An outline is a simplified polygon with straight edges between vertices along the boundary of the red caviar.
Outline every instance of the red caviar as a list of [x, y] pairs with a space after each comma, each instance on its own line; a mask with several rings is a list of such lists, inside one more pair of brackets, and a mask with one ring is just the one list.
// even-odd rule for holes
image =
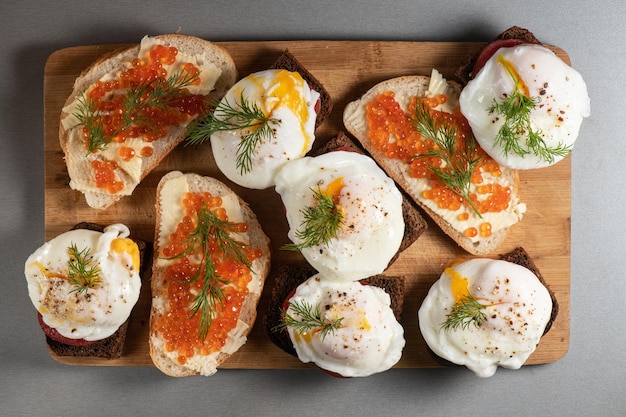
[[[441, 167], [442, 161], [438, 156], [415, 157], [427, 153], [435, 147], [433, 140], [421, 136], [414, 127], [412, 119], [418, 100], [427, 106], [434, 121], [443, 119], [453, 124], [456, 128], [457, 147], [462, 148], [471, 131], [466, 119], [457, 109], [453, 114], [433, 109], [438, 105], [446, 102], [447, 98], [444, 94], [432, 98], [420, 97], [412, 97], [408, 111], [404, 111], [396, 100], [393, 92], [383, 92], [366, 105], [368, 132], [374, 147], [385, 154], [389, 158], [400, 160], [409, 165], [409, 174], [415, 178], [424, 178], [429, 180], [429, 188], [421, 194], [423, 198], [433, 200], [440, 208], [455, 211], [468, 204], [465, 199], [444, 185], [430, 167]], [[500, 166], [481, 149], [477, 147], [481, 159], [471, 176], [471, 182], [475, 191], [470, 194], [470, 199], [481, 213], [498, 212], [506, 209], [509, 205], [511, 189], [495, 184], [474, 187], [484, 182], [484, 175], [489, 174], [496, 177], [501, 175]], [[464, 232], [469, 237], [477, 236], [478, 230], [469, 229]], [[470, 216], [461, 216], [457, 219], [461, 221], [467, 220]]]
[[[191, 94], [185, 86], [173, 86], [167, 84], [168, 77], [172, 77], [164, 66], [175, 64], [178, 53], [178, 48], [155, 44], [149, 51], [145, 59], [135, 58], [128, 69], [122, 72], [115, 78], [105, 81], [97, 81], [88, 92], [86, 102], [89, 103], [90, 123], [83, 125], [82, 136], [87, 145], [95, 133], [92, 129], [97, 126], [98, 135], [110, 145], [114, 143], [124, 144], [129, 138], [140, 138], [145, 142], [152, 142], [167, 136], [170, 127], [181, 125], [191, 117], [203, 113], [206, 105], [206, 96]], [[118, 157], [124, 161], [130, 161], [136, 156], [146, 157], [152, 155], [152, 148], [148, 146], [136, 152], [129, 147], [123, 147], [118, 152]], [[191, 84], [200, 85], [199, 68], [191, 63], [184, 63], [181, 70], [176, 70], [192, 80]], [[113, 193], [109, 183], [97, 186]], [[141, 95], [128, 95], [131, 90], [144, 91]], [[161, 92], [155, 93], [158, 88]]]
[[[177, 257], [188, 249], [187, 239], [196, 228], [197, 216], [203, 204], [217, 215], [222, 221], [228, 221], [226, 210], [220, 207], [223, 200], [206, 193], [186, 193], [182, 201], [184, 216], [177, 226], [175, 231], [169, 236], [168, 244], [162, 249], [162, 256], [176, 260], [166, 268], [166, 276], [169, 305], [167, 312], [157, 319], [156, 327], [166, 341], [165, 350], [178, 352], [177, 363], [184, 364], [190, 358], [197, 354], [206, 355], [221, 350], [227, 340], [229, 332], [236, 326], [242, 306], [248, 294], [247, 286], [253, 277], [246, 266], [226, 256], [220, 249], [219, 242], [212, 239], [208, 242], [216, 275], [227, 284], [221, 284], [225, 292], [223, 303], [217, 303], [214, 317], [206, 337], [200, 341], [199, 332], [199, 313], [192, 315], [191, 308], [196, 294], [201, 291], [204, 281], [201, 276], [195, 280], [199, 268], [204, 268], [192, 260], [199, 250]], [[245, 247], [244, 251], [250, 263], [261, 255], [261, 251]], [[248, 227], [246, 223], [238, 223], [234, 225], [236, 232], [246, 232]]]

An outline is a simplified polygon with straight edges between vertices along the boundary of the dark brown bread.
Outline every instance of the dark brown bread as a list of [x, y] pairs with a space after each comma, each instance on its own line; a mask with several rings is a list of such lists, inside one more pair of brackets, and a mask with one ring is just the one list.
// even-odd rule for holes
[[[404, 236], [399, 249], [394, 258], [390, 261], [390, 265], [396, 260], [400, 253], [412, 245], [426, 230], [427, 224], [417, 208], [413, 203], [412, 199], [408, 198], [402, 189], [398, 187], [403, 197], [403, 202], [402, 207], [405, 226]], [[345, 132], [340, 131], [335, 137], [331, 139], [318, 149], [314, 150], [310, 156], [316, 156], [343, 148], [346, 148], [352, 151], [367, 155], [367, 152], [353, 141]]]
[[282, 54], [272, 65], [269, 69], [283, 69], [294, 72], [298, 72], [311, 88], [320, 94], [320, 109], [317, 115], [315, 127], [319, 127], [332, 111], [333, 103], [331, 96], [318, 79], [314, 76], [301, 64], [289, 50], [285, 49]]
[[[541, 42], [535, 37], [533, 33], [526, 29], [516, 26], [514, 26], [501, 33], [491, 41], [486, 44], [485, 47], [499, 40], [514, 39], [519, 39], [528, 43], [541, 44]], [[455, 77], [464, 85], [472, 79], [475, 75], [473, 72], [474, 66], [480, 53], [480, 51], [475, 54], [467, 58], [454, 72]]]
[[537, 276], [540, 281], [548, 290], [553, 304], [551, 317], [544, 331], [544, 335], [549, 331], [557, 317], [559, 309], [559, 305], [555, 295], [548, 285], [541, 273], [532, 259], [523, 247], [518, 247], [506, 254], [500, 255], [500, 259], [523, 266], [530, 270]]
[[[264, 327], [271, 341], [284, 351], [294, 356], [297, 356], [296, 352], [286, 331], [276, 331], [276, 327], [280, 325], [282, 321], [282, 313], [283, 305], [289, 294], [305, 281], [316, 273], [315, 269], [308, 265], [301, 266], [285, 265], [278, 267], [272, 278], [273, 282], [271, 297], [266, 313], [263, 318]], [[381, 288], [390, 295], [391, 301], [391, 307], [397, 320], [399, 321], [402, 313], [404, 298], [404, 285], [405, 281], [404, 277], [398, 276], [391, 276], [377, 275], [361, 281], [361, 282]]]
[[[112, 359], [121, 357], [123, 352], [123, 347], [125, 342], [129, 321], [127, 319], [114, 334], [104, 339], [85, 346], [76, 346], [64, 344], [46, 337], [46, 341], [50, 351], [58, 356], [93, 357]], [[149, 253], [150, 247], [145, 241], [133, 238], [139, 248], [140, 258], [140, 276], [142, 279], [146, 270], [145, 259], [149, 259]], [[105, 226], [94, 223], [82, 222], [72, 227], [71, 230], [82, 229], [93, 230], [102, 232]]]

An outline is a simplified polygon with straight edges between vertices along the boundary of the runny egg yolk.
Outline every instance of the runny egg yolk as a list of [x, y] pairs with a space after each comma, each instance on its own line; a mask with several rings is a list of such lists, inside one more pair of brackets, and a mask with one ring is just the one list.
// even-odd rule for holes
[[305, 148], [306, 150], [313, 139], [306, 133], [305, 124], [309, 117], [309, 107], [307, 102], [302, 93], [305, 87], [305, 82], [299, 73], [285, 70], [277, 70], [271, 83], [266, 89], [262, 87], [265, 77], [254, 74], [249, 76], [249, 81], [254, 83], [257, 91], [262, 91], [267, 90], [267, 95], [261, 104], [266, 117], [271, 117], [274, 110], [280, 107], [286, 107], [292, 111], [294, 115], [298, 118], [301, 130], [306, 139]]
[[332, 198], [336, 205], [338, 203], [340, 194], [344, 186], [343, 177], [338, 177], [328, 184], [328, 185], [323, 191], [328, 197]]
[[466, 297], [469, 291], [468, 286], [468, 279], [466, 278], [460, 273], [451, 267], [447, 267], [444, 273], [451, 277], [451, 282], [450, 282], [452, 294], [456, 303], [458, 303], [465, 297]]
[[111, 249], [119, 254], [128, 253], [131, 257], [134, 270], [138, 271], [140, 267], [140, 261], [139, 250], [137, 244], [132, 240], [128, 238], [116, 238], [111, 241]]
[[521, 92], [525, 97], [530, 97], [529, 89], [527, 85], [522, 78], [514, 66], [513, 63], [506, 59], [501, 53], [497, 58], [497, 62], [502, 65], [509, 74], [514, 81], [516, 86], [516, 90]]

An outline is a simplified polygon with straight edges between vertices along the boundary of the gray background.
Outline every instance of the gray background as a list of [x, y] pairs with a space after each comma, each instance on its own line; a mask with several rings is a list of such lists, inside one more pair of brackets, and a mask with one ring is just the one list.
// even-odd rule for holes
[[[119, 415], [214, 415], [218, 416], [275, 415], [393, 415], [614, 416], [626, 414], [626, 326], [624, 301], [626, 294], [624, 215], [626, 211], [624, 85], [626, 48], [623, 41], [626, 6], [621, 0], [579, 2], [532, 0], [509, 4], [499, 1], [338, 1], [190, 1], [175, 5], [173, 1], [143, 2], [33, 1], [10, 2], [2, 0], [0, 8], [0, 250], [2, 265], [0, 296], [0, 416]], [[549, 365], [527, 367], [518, 371], [499, 370], [491, 379], [479, 379], [463, 369], [395, 370], [365, 379], [337, 380], [314, 370], [284, 371], [221, 370], [212, 378], [171, 379], [153, 368], [101, 368], [62, 366], [49, 358], [26, 291], [22, 265], [29, 254], [42, 243], [44, 224], [43, 179], [43, 72], [45, 60], [55, 50], [75, 45], [136, 42], [144, 35], [180, 31], [212, 40], [296, 40], [301, 39], [459, 41], [486, 41], [511, 25], [529, 27], [542, 41], [562, 47], [586, 79], [592, 101], [592, 116], [586, 120], [572, 157], [571, 334], [569, 353], [561, 360]]]

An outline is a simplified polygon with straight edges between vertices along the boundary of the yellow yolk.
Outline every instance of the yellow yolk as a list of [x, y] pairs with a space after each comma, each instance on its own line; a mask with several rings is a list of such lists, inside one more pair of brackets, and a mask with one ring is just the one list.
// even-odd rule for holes
[[521, 77], [517, 70], [515, 69], [514, 65], [501, 54], [497, 58], [497, 62], [502, 65], [512, 78], [515, 81], [516, 87], [526, 97], [530, 97], [529, 89], [527, 85]]
[[[275, 75], [271, 87], [267, 90], [271, 93], [267, 96], [277, 100], [266, 100], [261, 103], [265, 105], [263, 110], [267, 118], [272, 116], [275, 109], [282, 106], [289, 108], [297, 117], [300, 123], [300, 128], [306, 139], [305, 147], [305, 153], [313, 139], [306, 133], [305, 124], [309, 117], [309, 110], [307, 101], [302, 94], [305, 84], [304, 80], [299, 73], [285, 70], [278, 70]], [[258, 85], [258, 90], [262, 92], [262, 87], [265, 77], [253, 75], [248, 79]]]
[[121, 254], [127, 253], [131, 256], [133, 267], [137, 272], [140, 267], [140, 261], [139, 250], [135, 242], [128, 238], [117, 238], [112, 240], [111, 245], [111, 250]]
[[451, 277], [451, 288], [452, 294], [456, 303], [460, 302], [464, 297], [466, 297], [469, 291], [468, 286], [468, 279], [461, 274], [457, 271], [450, 267], [445, 269], [445, 273]]

